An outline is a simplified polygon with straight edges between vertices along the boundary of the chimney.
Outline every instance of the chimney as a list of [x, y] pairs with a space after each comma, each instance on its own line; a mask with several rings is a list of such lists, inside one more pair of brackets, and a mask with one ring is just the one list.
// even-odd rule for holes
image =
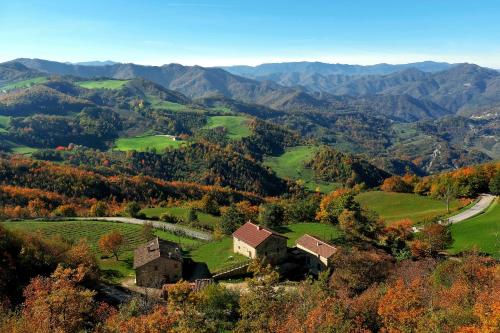
[[257, 230], [261, 230], [261, 226], [259, 225], [257, 225]]
[[317, 242], [317, 245], [318, 247], [323, 244], [321, 242]]

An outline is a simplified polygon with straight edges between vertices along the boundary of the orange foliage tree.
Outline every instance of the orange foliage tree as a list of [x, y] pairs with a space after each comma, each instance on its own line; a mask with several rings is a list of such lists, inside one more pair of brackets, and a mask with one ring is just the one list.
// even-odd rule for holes
[[119, 252], [124, 244], [124, 236], [118, 231], [116, 230], [104, 235], [100, 238], [98, 243], [100, 248], [104, 253], [113, 254], [118, 261], [118, 256]]

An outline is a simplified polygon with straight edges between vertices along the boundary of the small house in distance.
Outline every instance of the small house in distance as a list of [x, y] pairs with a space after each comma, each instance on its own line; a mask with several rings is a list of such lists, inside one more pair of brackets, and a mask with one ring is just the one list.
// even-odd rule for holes
[[182, 278], [183, 267], [183, 261], [180, 246], [173, 242], [162, 240], [157, 237], [134, 250], [134, 267], [136, 274], [136, 285], [151, 288], [161, 288], [165, 283], [176, 282]]
[[301, 250], [305, 256], [306, 264], [312, 274], [317, 274], [322, 271], [329, 267], [331, 263], [331, 258], [337, 250], [337, 248], [313, 236], [305, 234], [297, 240], [296, 245], [297, 249]]
[[283, 260], [287, 254], [287, 237], [284, 236], [268, 228], [260, 226], [250, 222], [247, 222], [233, 233], [233, 252], [241, 254], [249, 258], [266, 258], [271, 263], [276, 264]]

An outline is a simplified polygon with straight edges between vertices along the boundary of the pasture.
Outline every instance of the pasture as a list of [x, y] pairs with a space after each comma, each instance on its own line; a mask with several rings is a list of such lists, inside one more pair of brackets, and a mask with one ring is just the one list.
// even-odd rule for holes
[[252, 132], [248, 125], [249, 118], [242, 116], [211, 116], [208, 120], [207, 124], [204, 128], [211, 129], [221, 127], [225, 128], [227, 133], [227, 137], [231, 139], [236, 140], [252, 135]]
[[[446, 206], [444, 202], [427, 196], [422, 196], [417, 194], [407, 193], [400, 193], [376, 191], [368, 191], [360, 194], [356, 196], [356, 200], [360, 203], [362, 207], [370, 209], [376, 212], [388, 223], [404, 219], [409, 219], [416, 223], [422, 222], [423, 220], [446, 214]], [[450, 203], [450, 209], [453, 211], [460, 209], [460, 203], [457, 199]]]
[[472, 249], [475, 247], [482, 252], [488, 253], [498, 259], [500, 259], [500, 204], [497, 198], [485, 212], [469, 219], [452, 225], [451, 228], [452, 235], [454, 242], [452, 246], [449, 250], [450, 253], [455, 254], [463, 251]]
[[10, 122], [10, 116], [4, 116], [0, 115], [0, 132], [4, 132], [8, 131], [6, 130], [9, 126]]
[[89, 89], [108, 89], [113, 90], [120, 89], [130, 80], [92, 80], [88, 81], [83, 81], [77, 82], [77, 85], [84, 88]]
[[34, 85], [42, 83], [47, 82], [47, 78], [45, 77], [34, 77], [36, 78], [28, 79], [8, 84], [0, 87], [0, 90], [5, 91], [13, 90], [15, 89], [28, 88]]
[[277, 157], [271, 156], [265, 157], [264, 164], [272, 169], [280, 178], [296, 180], [302, 180], [306, 188], [313, 191], [319, 190], [321, 192], [326, 193], [330, 192], [339, 186], [339, 184], [319, 181], [315, 181], [313, 170], [305, 167], [305, 163], [311, 159], [319, 148], [315, 146], [299, 146], [287, 149], [285, 153]]
[[147, 135], [145, 136], [140, 136], [128, 138], [119, 138], [115, 141], [115, 145], [114, 150], [125, 151], [129, 151], [133, 150], [138, 151], [144, 151], [153, 150], [162, 151], [168, 148], [178, 148], [186, 142], [178, 140], [174, 140], [168, 136], [160, 135]]
[[[82, 239], [86, 239], [91, 247], [95, 252], [98, 259], [99, 266], [103, 272], [105, 278], [113, 282], [118, 282], [125, 278], [134, 276], [133, 265], [133, 250], [138, 246], [146, 241], [142, 235], [142, 226], [111, 222], [97, 221], [23, 221], [21, 222], [4, 222], [3, 225], [10, 230], [37, 232], [49, 237], [59, 235], [71, 242], [76, 242]], [[113, 258], [109, 258], [103, 255], [98, 247], [99, 237], [114, 230], [118, 230], [124, 235], [125, 243], [117, 261]], [[155, 233], [159, 238], [176, 242], [180, 244], [184, 249], [189, 249], [198, 245], [202, 242], [192, 239], [175, 235], [166, 231], [160, 230], [155, 230]]]

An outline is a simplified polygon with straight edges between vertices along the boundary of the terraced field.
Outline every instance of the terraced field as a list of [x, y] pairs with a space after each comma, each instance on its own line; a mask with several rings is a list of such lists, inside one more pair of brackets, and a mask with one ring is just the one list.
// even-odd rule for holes
[[475, 247], [479, 250], [500, 259], [500, 204], [497, 199], [485, 212], [469, 219], [452, 225], [451, 228], [452, 235], [454, 242], [449, 252], [455, 254]]
[[77, 82], [77, 84], [81, 87], [88, 89], [109, 89], [113, 90], [117, 89], [121, 89], [129, 80], [91, 80], [89, 81], [85, 81]]
[[236, 140], [252, 135], [252, 132], [248, 125], [249, 118], [242, 116], [213, 116], [209, 118], [207, 124], [204, 128], [211, 129], [221, 127], [225, 128], [227, 132], [227, 137], [231, 139]]
[[287, 149], [285, 153], [277, 157], [269, 156], [264, 159], [264, 164], [274, 170], [279, 177], [282, 178], [296, 180], [302, 180], [307, 188], [313, 191], [319, 190], [324, 193], [330, 192], [341, 185], [338, 184], [319, 181], [316, 181], [312, 170], [304, 167], [305, 163], [311, 159], [319, 148], [315, 146], [299, 146]]
[[[403, 219], [410, 219], [416, 223], [428, 218], [446, 214], [446, 207], [444, 202], [425, 196], [408, 193], [394, 193], [378, 191], [372, 191], [359, 194], [356, 199], [362, 206], [375, 211], [388, 223]], [[460, 202], [455, 200], [450, 204], [451, 210], [458, 210], [460, 207]]]
[[26, 88], [28, 88], [36, 84], [47, 82], [47, 78], [45, 77], [38, 77], [30, 79], [29, 79], [16, 82], [5, 85], [0, 87], [0, 91], [7, 91], [15, 89]]
[[169, 147], [174, 148], [178, 148], [186, 142], [179, 140], [174, 140], [168, 136], [160, 135], [148, 135], [146, 136], [141, 136], [129, 138], [120, 138], [115, 141], [115, 147], [112, 149], [123, 151], [129, 151], [133, 150], [138, 151], [145, 151], [155, 149], [160, 152]]
[[[85, 238], [96, 253], [99, 261], [99, 264], [105, 275], [111, 281], [116, 282], [134, 275], [133, 268], [133, 250], [139, 245], [146, 242], [141, 233], [142, 227], [138, 225], [133, 225], [120, 223], [96, 221], [62, 221], [52, 222], [30, 221], [24, 221], [20, 222], [6, 222], [2, 224], [11, 230], [30, 231], [38, 231], [47, 236], [60, 235], [64, 238], [75, 242], [81, 239]], [[112, 258], [103, 257], [98, 247], [98, 241], [101, 236], [114, 230], [118, 230], [124, 235], [125, 241], [125, 246], [119, 256], [119, 262]], [[173, 241], [178, 243], [185, 249], [189, 249], [201, 245], [200, 241], [178, 236], [165, 231], [156, 230], [155, 234], [162, 239]]]

